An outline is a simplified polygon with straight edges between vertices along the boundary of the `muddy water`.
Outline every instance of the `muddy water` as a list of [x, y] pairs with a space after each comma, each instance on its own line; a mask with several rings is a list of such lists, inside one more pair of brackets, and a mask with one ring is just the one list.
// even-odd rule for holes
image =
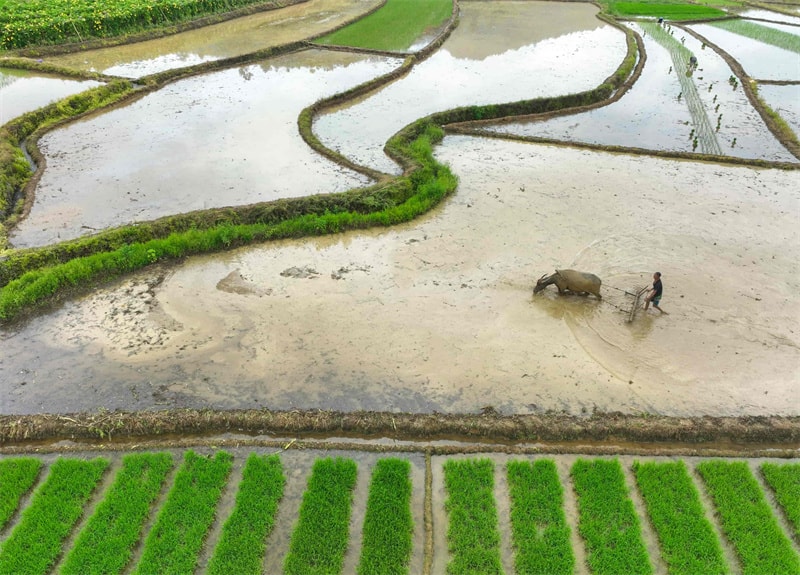
[[14, 118], [50, 103], [99, 85], [97, 81], [81, 81], [64, 79], [53, 76], [39, 74], [27, 71], [0, 68], [0, 125], [4, 124]]
[[48, 162], [37, 189], [33, 209], [10, 238], [15, 246], [43, 245], [109, 227], [192, 210], [339, 191], [367, 183], [367, 179], [317, 155], [300, 139], [295, 120], [302, 109], [319, 98], [348, 88], [391, 70], [399, 60], [342, 53], [310, 50], [252, 65], [176, 82], [125, 107], [47, 134], [38, 143]]
[[800, 80], [800, 66], [797, 53], [777, 47], [706, 24], [691, 25], [690, 28], [703, 36], [729, 54], [739, 62], [749, 76], [756, 79], [777, 80]]
[[313, 128], [323, 142], [359, 162], [389, 173], [398, 173], [399, 168], [382, 153], [383, 146], [394, 133], [412, 121], [431, 113], [459, 106], [499, 103], [581, 91], [597, 86], [618, 66], [625, 54], [625, 39], [623, 33], [595, 19], [597, 8], [587, 3], [499, 2], [469, 2], [462, 4], [460, 24], [438, 52], [414, 68], [410, 74], [364, 100], [319, 118]]
[[[686, 152], [694, 152], [693, 137], [696, 132], [686, 99], [676, 75], [686, 70], [677, 70], [667, 50], [637, 27], [633, 27], [644, 37], [647, 60], [642, 74], [632, 89], [615, 103], [581, 114], [558, 117], [544, 121], [528, 121], [497, 125], [488, 129], [494, 132], [600, 144]], [[727, 81], [733, 73], [721, 57], [687, 34], [683, 44], [698, 57], [699, 66], [692, 76], [702, 105], [713, 128], [719, 126], [715, 133], [723, 154], [736, 157], [793, 162], [797, 159], [778, 142], [765, 125], [740, 86], [734, 87]]]
[[797, 135], [800, 135], [800, 85], [790, 85], [786, 86], [776, 85], [767, 85], [763, 84], [758, 86], [758, 92], [762, 99], [775, 111], [782, 117]]
[[[458, 194], [432, 213], [407, 227], [256, 247], [215, 256], [194, 258], [171, 269], [144, 273], [62, 308], [3, 335], [0, 377], [4, 413], [185, 406], [362, 409], [468, 412], [490, 405], [507, 414], [559, 410], [577, 414], [601, 411], [652, 412], [670, 415], [796, 414], [800, 401], [800, 337], [797, 333], [800, 247], [796, 218], [800, 205], [796, 173], [642, 158], [462, 137], [448, 137], [437, 153], [462, 178]], [[558, 295], [551, 288], [533, 298], [530, 290], [537, 276], [559, 267], [575, 267], [596, 273], [604, 279], [604, 300]], [[633, 324], [626, 324], [631, 298], [622, 292], [646, 285], [655, 269], [663, 272], [665, 315], [639, 313]]]
[[48, 58], [48, 62], [74, 68], [101, 71], [108, 74], [134, 78], [167, 70], [249, 53], [257, 50], [300, 40], [326, 32], [370, 10], [379, 4], [379, 0], [310, 0], [300, 4], [236, 19], [215, 25], [162, 38], [133, 44]]

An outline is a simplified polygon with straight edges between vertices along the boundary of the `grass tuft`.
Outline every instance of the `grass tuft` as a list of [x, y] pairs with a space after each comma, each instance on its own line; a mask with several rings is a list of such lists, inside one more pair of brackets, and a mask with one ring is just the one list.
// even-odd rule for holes
[[711, 525], [705, 516], [697, 490], [688, 474], [684, 463], [680, 461], [665, 463], [634, 463], [633, 470], [641, 493], [644, 499], [650, 519], [656, 531], [670, 573], [676, 575], [704, 574], [711, 575], [729, 573], [724, 561], [720, 544]]
[[409, 461], [400, 459], [382, 459], [377, 462], [372, 475], [363, 530], [363, 540], [358, 570], [358, 575], [403, 575], [409, 573], [409, 563], [412, 547], [413, 521], [410, 508], [410, 501], [412, 490]]
[[284, 564], [284, 574], [289, 575], [327, 575], [340, 573], [349, 537], [349, 521], [352, 502], [352, 491], [355, 486], [357, 474], [357, 465], [353, 460], [341, 458], [316, 459], [300, 509], [298, 522], [292, 534], [289, 553]]
[[445, 484], [448, 496], [445, 506], [449, 515], [448, 548], [451, 554], [451, 560], [447, 566], [447, 574], [452, 575], [468, 575], [478, 573], [489, 575], [502, 574], [499, 546], [498, 520], [494, 497], [494, 465], [488, 458], [478, 460], [448, 460], [444, 466]]
[[89, 461], [74, 459], [58, 459], [51, 467], [50, 472], [44, 484], [34, 493], [32, 501], [22, 514], [20, 522], [0, 548], [0, 575], [43, 575], [51, 570], [59, 555], [62, 544], [81, 515], [85, 505], [107, 466], [108, 460], [97, 458]]
[[21, 498], [33, 485], [39, 473], [42, 464], [38, 459], [30, 458], [14, 458], [0, 461], [0, 529], [2, 529], [18, 507]]
[[787, 518], [794, 529], [796, 537], [800, 540], [800, 463], [778, 465], [770, 463], [764, 463], [761, 467], [762, 474], [767, 482], [774, 492], [777, 500], [783, 509]]
[[166, 453], [147, 453], [143, 454], [126, 455], [123, 459], [123, 466], [106, 496], [79, 536], [60, 571], [64, 575], [84, 575], [121, 573], [130, 560], [133, 547], [140, 538], [144, 522], [150, 510], [151, 505], [158, 495], [167, 473], [172, 466], [172, 456]]
[[525, 461], [513, 461], [508, 463], [507, 468], [511, 505], [510, 515], [515, 556], [515, 570], [518, 575], [549, 574], [553, 575], [574, 573], [575, 560], [570, 541], [570, 530], [563, 511], [563, 490], [556, 469], [555, 463], [551, 460], [538, 460], [532, 463]]
[[252, 453], [248, 458], [236, 499], [235, 508], [223, 527], [221, 539], [217, 545], [207, 570], [211, 575], [238, 574], [236, 575], [260, 574], [266, 546], [266, 539], [273, 527], [279, 502], [283, 494], [285, 480], [279, 455], [262, 456]]
[[767, 574], [780, 574], [785, 575], [800, 574], [800, 561], [786, 536], [780, 528], [756, 480], [745, 462], [707, 461], [699, 464], [696, 468], [705, 482], [714, 501], [725, 533], [733, 544], [741, 560], [744, 575]]
[[182, 466], [177, 475], [166, 501], [160, 511], [155, 524], [146, 539], [142, 557], [134, 573], [138, 575], [169, 573], [173, 575], [193, 573], [205, 537], [214, 517], [216, 506], [232, 466], [232, 457], [228, 452], [218, 451], [213, 458], [201, 456], [191, 451], [187, 451]]
[[641, 533], [639, 520], [629, 497], [622, 470], [617, 460], [598, 460], [588, 461], [580, 459], [572, 466], [571, 474], [578, 499], [579, 517], [579, 532], [585, 540], [588, 553], [588, 562], [592, 572], [598, 575], [637, 574], [649, 574], [653, 572]]

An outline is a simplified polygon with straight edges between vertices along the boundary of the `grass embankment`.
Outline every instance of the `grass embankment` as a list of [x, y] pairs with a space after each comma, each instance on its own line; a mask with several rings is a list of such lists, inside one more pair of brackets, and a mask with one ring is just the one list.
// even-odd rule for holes
[[410, 476], [410, 463], [406, 459], [379, 459], [372, 474], [363, 529], [363, 537], [361, 553], [357, 573], [361, 575], [401, 575], [409, 573], [409, 563], [412, 547], [413, 522], [410, 507], [412, 488]]
[[703, 5], [684, 3], [640, 2], [620, 2], [611, 0], [608, 4], [609, 13], [618, 17], [647, 17], [662, 18], [675, 21], [684, 20], [695, 20], [725, 17], [727, 13], [723, 10]]
[[[76, 258], [52, 267], [30, 271], [0, 289], [0, 321], [11, 320], [23, 311], [44, 303], [66, 290], [88, 285], [140, 269], [161, 260], [175, 260], [190, 255], [217, 251], [268, 240], [336, 233], [351, 229], [393, 225], [409, 221], [429, 210], [455, 189], [457, 181], [448, 168], [433, 159], [432, 144], [444, 137], [441, 129], [426, 123], [414, 132], [411, 141], [398, 143], [399, 152], [408, 155], [409, 161], [421, 166], [410, 178], [412, 194], [408, 197], [400, 190], [390, 191], [383, 195], [378, 191], [358, 197], [346, 194], [331, 199], [309, 200], [308, 204], [322, 212], [299, 215], [280, 221], [280, 217], [286, 214], [286, 209], [266, 210], [267, 216], [279, 221], [264, 223], [240, 224], [225, 223], [209, 229], [192, 229], [171, 234], [166, 238], [126, 244], [113, 250]], [[93, 243], [92, 239], [72, 244], [90, 250]], [[0, 263], [0, 267], [26, 264], [17, 260]], [[46, 249], [33, 252], [32, 258], [47, 257]], [[219, 214], [236, 217], [236, 212], [222, 210]], [[130, 235], [135, 235], [140, 226], [132, 226], [129, 230]], [[293, 204], [284, 202], [276, 204], [279, 208]], [[260, 212], [256, 210], [250, 216], [258, 218]], [[378, 209], [369, 212], [369, 205], [375, 205]], [[395, 187], [406, 188], [403, 180]], [[365, 211], [351, 211], [351, 205]], [[149, 233], [145, 226], [141, 226], [143, 234]]]
[[116, 0], [112, 2], [99, 2], [92, 0], [0, 0], [0, 48], [13, 49], [46, 44], [61, 44], [95, 38], [118, 36], [152, 28], [183, 22], [210, 14], [232, 11], [237, 8], [264, 2], [264, 0]]
[[388, 0], [384, 6], [372, 14], [344, 28], [316, 40], [320, 44], [348, 46], [362, 48], [392, 51], [405, 51], [425, 33], [442, 25], [452, 14], [452, 0]]
[[800, 36], [757, 23], [739, 19], [734, 20], [727, 20], [710, 23], [714, 26], [727, 31], [793, 52], [800, 53]]
[[778, 465], [769, 463], [764, 463], [761, 468], [762, 473], [765, 479], [774, 492], [776, 499], [783, 509], [787, 518], [794, 529], [795, 535], [800, 541], [800, 463]]
[[252, 452], [246, 463], [236, 499], [235, 508], [223, 527], [221, 539], [217, 545], [207, 571], [212, 575], [225, 575], [235, 573], [239, 575], [260, 574], [266, 547], [266, 539], [273, 528], [278, 505], [282, 497], [285, 483], [281, 460], [278, 455], [261, 456]]
[[134, 573], [138, 575], [170, 573], [174, 574], [193, 573], [206, 534], [214, 518], [216, 506], [232, 466], [232, 456], [226, 452], [217, 452], [213, 458], [198, 455], [191, 450], [185, 453], [183, 464], [153, 527], [146, 538], [142, 557]]
[[452, 575], [468, 575], [476, 573], [490, 575], [502, 573], [499, 544], [498, 519], [494, 496], [494, 465], [488, 458], [478, 460], [448, 460], [444, 466], [444, 478], [448, 496], [445, 506], [449, 516], [448, 541], [448, 548], [451, 554], [451, 560], [447, 566], [447, 574]]
[[28, 492], [36, 480], [42, 463], [37, 459], [31, 458], [17, 458], [0, 461], [0, 529], [2, 529], [17, 509], [21, 497]]
[[60, 570], [61, 575], [84, 575], [121, 573], [130, 560], [133, 547], [139, 540], [144, 522], [169, 470], [172, 466], [172, 456], [166, 453], [129, 454], [123, 458], [123, 465], [116, 477], [114, 483], [79, 536]]
[[683, 461], [665, 463], [634, 463], [633, 470], [650, 518], [658, 536], [664, 558], [668, 565], [670, 574], [678, 575], [721, 574], [728, 573], [728, 568], [723, 558], [721, 547], [711, 525], [705, 516], [698, 492], [691, 480]]
[[596, 460], [590, 461], [579, 459], [573, 466], [571, 472], [574, 487], [578, 498], [579, 518], [579, 531], [586, 543], [588, 554], [587, 560], [592, 571], [595, 575], [640, 574], [651, 574], [653, 570], [642, 538], [639, 521], [628, 493], [620, 463], [616, 460]]
[[713, 499], [725, 533], [733, 544], [741, 560], [743, 575], [758, 574], [777, 574], [790, 575], [800, 573], [800, 560], [778, 524], [746, 462], [707, 461], [699, 464], [696, 468], [705, 482]]
[[32, 501], [22, 514], [20, 522], [0, 548], [0, 574], [17, 575], [43, 575], [50, 572], [60, 553], [62, 544], [81, 515], [85, 504], [101, 477], [108, 464], [108, 460], [97, 458], [90, 461], [71, 459], [59, 459], [52, 465], [46, 481], [34, 494]]
[[341, 458], [316, 459], [300, 508], [298, 522], [292, 534], [289, 552], [284, 563], [284, 574], [289, 575], [327, 575], [341, 572], [344, 557], [349, 537], [349, 522], [352, 499], [352, 492], [357, 478], [357, 465], [353, 460]]
[[573, 574], [575, 560], [570, 540], [570, 531], [563, 509], [563, 490], [553, 460], [538, 460], [532, 463], [525, 461], [508, 462], [507, 469], [511, 509], [510, 515], [515, 556], [515, 570], [518, 575], [530, 575], [546, 573], [552, 575]]

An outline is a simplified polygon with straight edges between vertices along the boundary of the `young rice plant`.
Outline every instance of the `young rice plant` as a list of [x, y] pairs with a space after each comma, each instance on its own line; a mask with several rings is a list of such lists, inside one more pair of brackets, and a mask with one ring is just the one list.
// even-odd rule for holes
[[30, 458], [15, 458], [0, 461], [0, 529], [2, 529], [18, 507], [20, 499], [33, 486], [42, 464], [38, 459]]
[[761, 468], [762, 473], [765, 479], [774, 492], [776, 499], [781, 506], [787, 518], [794, 529], [796, 538], [800, 541], [800, 463], [778, 465], [770, 463], [764, 463]]

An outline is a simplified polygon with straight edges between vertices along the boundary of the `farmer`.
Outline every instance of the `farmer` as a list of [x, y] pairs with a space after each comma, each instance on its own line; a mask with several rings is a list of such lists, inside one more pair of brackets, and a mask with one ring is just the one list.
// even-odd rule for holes
[[698, 64], [698, 60], [697, 60], [696, 56], [692, 55], [689, 59], [689, 68], [692, 69], [696, 68]]
[[668, 314], [663, 310], [659, 306], [663, 290], [660, 272], [655, 272], [653, 276], [653, 283], [650, 292], [645, 301], [645, 305], [644, 307], [645, 311], [648, 309], [651, 301], [655, 309], [664, 314]]

